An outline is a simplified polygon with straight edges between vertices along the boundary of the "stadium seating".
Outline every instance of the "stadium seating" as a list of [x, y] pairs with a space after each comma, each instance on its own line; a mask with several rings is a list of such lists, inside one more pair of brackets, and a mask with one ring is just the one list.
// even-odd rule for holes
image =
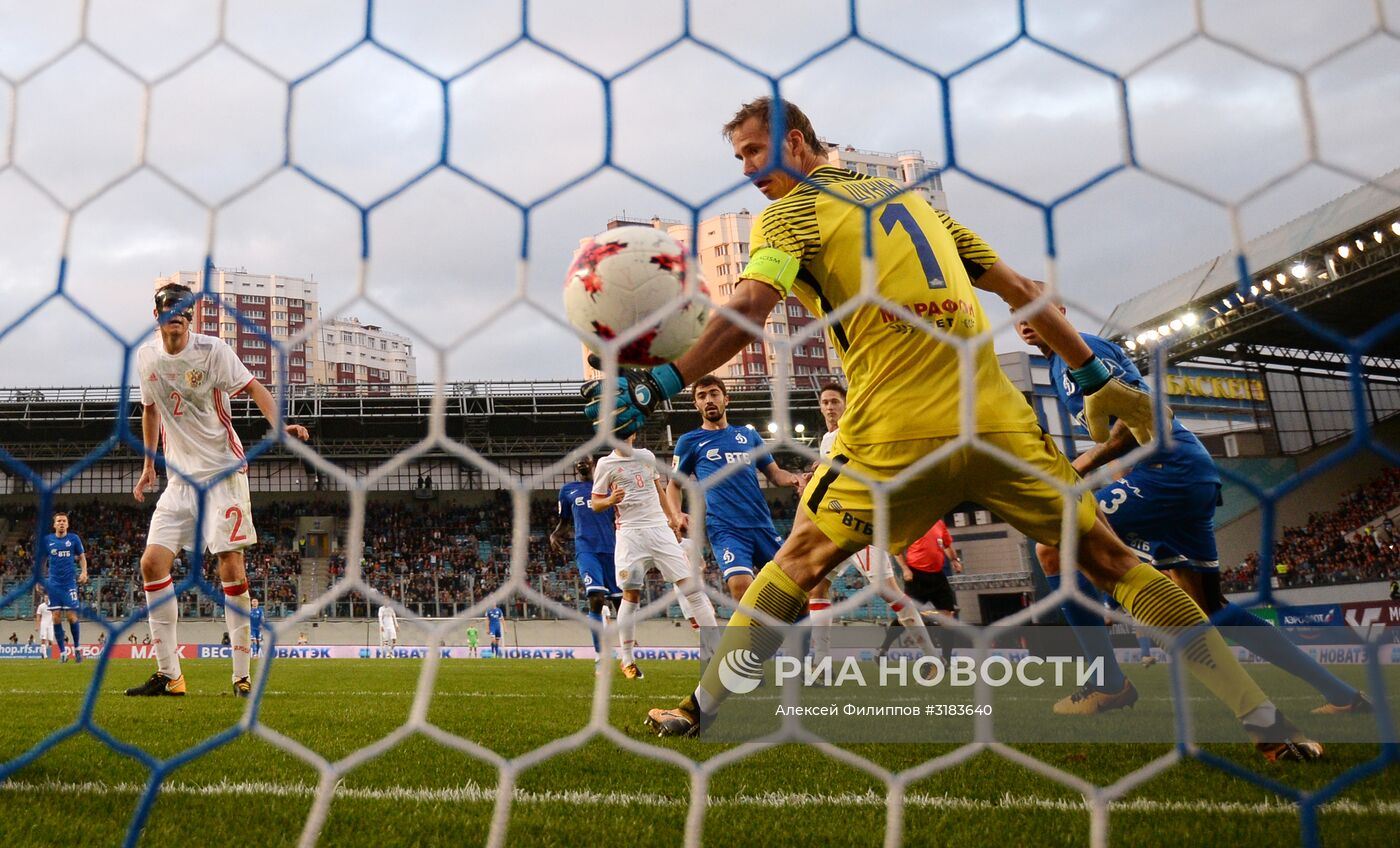
[[[1400, 542], [1391, 514], [1400, 507], [1400, 469], [1388, 466], [1379, 477], [1349, 492], [1333, 510], [1311, 513], [1305, 525], [1285, 528], [1274, 549], [1275, 574], [1279, 587], [1337, 584], [1391, 579], [1400, 569]], [[1257, 585], [1259, 554], [1253, 551], [1238, 566], [1225, 572], [1225, 591], [1248, 591]]]

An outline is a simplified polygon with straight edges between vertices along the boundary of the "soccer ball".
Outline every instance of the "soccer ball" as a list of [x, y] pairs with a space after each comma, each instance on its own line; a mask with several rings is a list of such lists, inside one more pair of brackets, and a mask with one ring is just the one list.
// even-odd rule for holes
[[[584, 242], [570, 267], [564, 286], [564, 307], [570, 323], [583, 334], [588, 346], [601, 353], [601, 341], [612, 340], [637, 327], [666, 305], [706, 291], [698, 270], [690, 267], [683, 247], [666, 232], [648, 226], [624, 226], [606, 231]], [[708, 311], [702, 303], [684, 302], [653, 322], [618, 350], [620, 364], [652, 366], [670, 362], [685, 353], [698, 339], [708, 319]]]

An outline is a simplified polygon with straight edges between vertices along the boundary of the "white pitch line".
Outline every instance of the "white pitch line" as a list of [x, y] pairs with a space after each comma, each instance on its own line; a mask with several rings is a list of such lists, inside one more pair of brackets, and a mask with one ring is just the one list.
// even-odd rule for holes
[[[1297, 815], [1297, 805], [1284, 801], [1234, 802], [1179, 800], [1135, 799], [1111, 803], [1110, 810], [1118, 812], [1173, 813], [1210, 813], [1254, 816]], [[995, 811], [1000, 810], [1036, 810], [1083, 812], [1087, 808], [1082, 800], [1048, 798], [1007, 793], [993, 800], [944, 795], [908, 795], [905, 805], [945, 810]], [[836, 794], [786, 793], [709, 797], [708, 806], [780, 808], [803, 807], [884, 807], [887, 799], [881, 793], [869, 792]], [[397, 787], [377, 789], [336, 786], [335, 797], [349, 800], [436, 803], [450, 802], [495, 803], [496, 790], [469, 782], [461, 787], [442, 789]], [[687, 799], [646, 793], [542, 792], [518, 790], [513, 794], [515, 803], [687, 808]], [[165, 783], [159, 791], [163, 794], [210, 797], [233, 796], [263, 796], [313, 799], [317, 788], [310, 784], [224, 781], [211, 784]], [[40, 782], [11, 781], [0, 784], [0, 791], [30, 794], [140, 795], [145, 785], [132, 783], [68, 782], [49, 780]], [[1322, 805], [1323, 812], [1339, 814], [1400, 816], [1400, 802], [1369, 801], [1361, 802], [1342, 799]]]

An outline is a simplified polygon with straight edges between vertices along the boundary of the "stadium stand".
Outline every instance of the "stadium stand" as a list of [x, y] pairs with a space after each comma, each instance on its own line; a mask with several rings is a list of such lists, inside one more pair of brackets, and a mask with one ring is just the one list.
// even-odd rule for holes
[[[1306, 525], [1286, 527], [1275, 547], [1274, 572], [1278, 589], [1306, 585], [1336, 584], [1391, 579], [1400, 571], [1400, 540], [1397, 536], [1393, 513], [1400, 507], [1400, 469], [1388, 466], [1379, 478], [1350, 491], [1334, 509], [1310, 514]], [[1245, 591], [1257, 585], [1260, 560], [1257, 550], [1225, 575], [1226, 591]]]
[[[389, 500], [371, 502], [366, 508], [364, 572], [369, 584], [419, 615], [435, 617], [457, 615], [504, 582], [511, 556], [511, 507], [508, 493], [498, 492], [481, 504]], [[331, 555], [320, 559], [305, 553], [306, 537], [298, 533], [299, 522], [308, 516], [331, 518], [342, 528], [349, 509], [343, 500], [317, 499], [310, 501], [258, 500], [254, 509], [261, 539], [248, 558], [253, 591], [273, 618], [292, 614], [304, 597], [313, 597], [326, 587], [308, 588], [302, 579], [323, 558], [328, 586], [344, 574], [343, 535], [336, 538]], [[92, 577], [85, 601], [109, 617], [124, 618], [142, 603], [136, 572], [145, 537], [147, 508], [94, 500], [66, 505], [89, 549]], [[549, 547], [546, 536], [556, 523], [553, 492], [540, 492], [531, 504], [528, 572], [530, 584], [554, 600], [578, 608], [583, 594], [570, 552], [556, 552]], [[0, 508], [7, 529], [0, 536], [0, 593], [30, 574], [33, 509], [26, 505]], [[350, 592], [327, 613], [332, 618], [368, 618], [375, 612], [361, 592]], [[214, 617], [221, 614], [206, 596], [182, 598], [183, 617]], [[513, 618], [555, 617], [547, 611], [518, 599], [507, 612]], [[792, 505], [780, 501], [772, 504], [775, 519], [784, 531], [791, 522]], [[646, 590], [649, 600], [666, 592], [658, 574], [653, 574]], [[32, 603], [5, 610], [20, 617], [32, 615]], [[871, 608], [867, 615], [882, 616], [882, 609]]]

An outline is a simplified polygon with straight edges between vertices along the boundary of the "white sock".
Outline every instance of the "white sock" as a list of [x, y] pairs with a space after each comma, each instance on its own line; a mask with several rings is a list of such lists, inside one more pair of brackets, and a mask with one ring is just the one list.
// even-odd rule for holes
[[1243, 724], [1262, 727], [1271, 727], [1277, 719], [1277, 708], [1271, 701], [1267, 701], [1245, 715], [1242, 720]]
[[702, 628], [712, 628], [717, 626], [717, 620], [715, 610], [711, 601], [701, 588], [693, 584], [690, 577], [677, 582], [676, 586], [678, 590], [679, 603], [685, 616], [694, 620], [695, 624]]
[[223, 581], [222, 585], [225, 596], [225, 606], [224, 613], [230, 640], [232, 659], [232, 678], [235, 682], [239, 679], [249, 677], [251, 653], [250, 605], [247, 580], [232, 582]]
[[159, 672], [172, 680], [182, 677], [178, 654], [177, 624], [179, 615], [171, 576], [152, 583], [145, 584], [145, 594], [148, 611], [148, 622]]
[[811, 636], [811, 647], [812, 661], [814, 666], [822, 660], [830, 655], [832, 617], [828, 614], [831, 604], [829, 599], [820, 598], [809, 600], [809, 608], [810, 614], [808, 622]]
[[892, 585], [886, 585], [880, 593], [882, 597], [890, 606], [900, 624], [905, 628], [905, 632], [913, 636], [917, 640], [921, 652], [926, 656], [933, 656], [938, 653], [915, 605]]
[[635, 626], [634, 615], [640, 604], [623, 599], [618, 613], [617, 622], [621, 652], [621, 664], [625, 666], [634, 664]]

